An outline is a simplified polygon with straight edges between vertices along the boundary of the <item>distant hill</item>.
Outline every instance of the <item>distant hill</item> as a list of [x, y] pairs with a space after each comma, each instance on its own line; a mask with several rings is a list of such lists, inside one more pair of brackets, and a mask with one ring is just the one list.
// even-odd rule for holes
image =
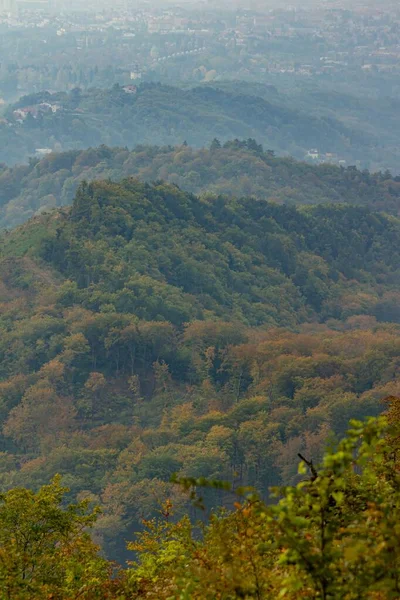
[[245, 141], [230, 141], [221, 146], [216, 141], [207, 148], [197, 149], [183, 145], [175, 147], [138, 146], [132, 151], [122, 148], [99, 147], [51, 154], [41, 159], [31, 160], [29, 164], [10, 167], [0, 167], [0, 227], [11, 227], [21, 224], [39, 211], [72, 203], [77, 187], [82, 181], [109, 178], [116, 181], [133, 175], [146, 182], [162, 180], [178, 185], [181, 189], [198, 194], [226, 194], [239, 197], [250, 196], [270, 201], [295, 205], [325, 203], [346, 203], [360, 205], [398, 215], [400, 210], [400, 178], [394, 178], [387, 174], [372, 174], [352, 168], [344, 168], [326, 164], [318, 166], [296, 161], [290, 158], [274, 157], [269, 151], [265, 151], [252, 139]]
[[[364, 90], [358, 90], [349, 81], [347, 86], [340, 85], [329, 78], [319, 79], [296, 78], [291, 75], [281, 76], [277, 75], [274, 80], [279, 89], [273, 86], [252, 82], [235, 81], [215, 82], [206, 85], [231, 93], [260, 97], [268, 102], [302, 114], [310, 115], [323, 121], [338, 122], [352, 134], [348, 140], [350, 147], [344, 158], [348, 159], [348, 164], [355, 164], [359, 159], [363, 166], [373, 171], [390, 169], [395, 174], [400, 174], [400, 148], [399, 144], [400, 130], [399, 114], [400, 103], [396, 95], [390, 92], [386, 95], [380, 92], [377, 98]], [[321, 151], [327, 147], [323, 144], [318, 146]], [[360, 145], [358, 141], [360, 137], [366, 142]]]
[[261, 95], [256, 86], [234, 85], [225, 88], [205, 86], [186, 89], [163, 85], [146, 83], [132, 89], [116, 86], [108, 90], [73, 91], [69, 93], [50, 94], [46, 92], [25, 97], [7, 110], [9, 122], [0, 124], [0, 160], [9, 164], [22, 162], [35, 153], [35, 149], [46, 148], [64, 150], [81, 149], [102, 144], [132, 148], [138, 144], [178, 145], [185, 141], [192, 146], [201, 147], [209, 144], [215, 136], [224, 141], [234, 138], [255, 138], [266, 147], [280, 154], [287, 153], [301, 160], [309, 149], [317, 148], [320, 152], [333, 154], [353, 165], [357, 160], [379, 164], [384, 142], [366, 127], [352, 127], [351, 120], [346, 123], [335, 118], [334, 114], [315, 114], [303, 104], [302, 111], [292, 106], [289, 99], [272, 93]]

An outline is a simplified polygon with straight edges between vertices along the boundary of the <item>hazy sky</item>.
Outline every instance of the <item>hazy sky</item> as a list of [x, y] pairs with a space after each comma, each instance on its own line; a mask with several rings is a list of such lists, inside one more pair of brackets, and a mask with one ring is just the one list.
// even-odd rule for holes
[[[145, 3], [149, 5], [165, 6], [176, 5], [198, 5], [214, 7], [216, 6], [249, 8], [264, 11], [270, 8], [311, 7], [321, 8], [324, 7], [344, 7], [348, 8], [365, 6], [371, 8], [382, 9], [386, 7], [399, 7], [399, 0], [289, 0], [284, 3], [280, 0], [148, 0], [137, 0], [137, 2], [141, 4]], [[136, 0], [133, 0], [134, 4]]]

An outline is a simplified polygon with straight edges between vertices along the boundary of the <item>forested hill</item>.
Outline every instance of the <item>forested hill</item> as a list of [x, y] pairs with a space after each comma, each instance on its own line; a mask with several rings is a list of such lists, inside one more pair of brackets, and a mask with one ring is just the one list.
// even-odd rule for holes
[[[318, 460], [328, 440], [343, 435], [350, 418], [380, 413], [382, 397], [398, 394], [400, 224], [397, 218], [371, 212], [368, 208], [338, 205], [291, 207], [254, 199], [200, 198], [165, 183], [145, 184], [130, 178], [119, 184], [104, 180], [80, 186], [72, 206], [37, 217], [1, 238], [0, 263], [0, 489], [22, 486], [37, 489], [58, 472], [70, 490], [69, 499], [86, 498], [104, 510], [96, 526], [96, 536], [110, 556], [123, 560], [125, 543], [142, 518], [152, 516], [162, 500], [171, 498], [178, 513], [187, 500], [170, 482], [171, 475], [228, 479], [238, 485], [255, 485], [265, 497], [269, 486], [296, 480], [297, 451]], [[203, 496], [208, 508], [224, 501], [219, 492], [211, 489]]]
[[104, 179], [120, 180], [129, 176], [136, 176], [144, 182], [164, 180], [192, 193], [226, 194], [239, 197], [250, 196], [279, 203], [295, 204], [338, 203], [357, 204], [398, 215], [400, 208], [400, 178], [393, 178], [388, 174], [372, 174], [352, 168], [344, 168], [326, 164], [318, 166], [274, 156], [251, 139], [246, 141], [230, 141], [221, 146], [216, 140], [209, 148], [196, 149], [183, 145], [175, 147], [139, 146], [132, 151], [122, 148], [110, 148], [105, 146], [61, 153], [54, 153], [42, 159], [32, 159], [29, 164], [12, 167], [0, 166], [0, 227], [11, 227], [20, 224], [41, 210], [57, 206], [71, 204], [78, 186], [83, 180]]
[[82, 91], [77, 89], [69, 93], [50, 94], [46, 92], [22, 98], [17, 104], [10, 106], [6, 114], [6, 121], [0, 124], [0, 160], [9, 164], [22, 162], [35, 153], [36, 148], [46, 148], [66, 150], [85, 148], [102, 144], [132, 147], [140, 143], [181, 145], [185, 140], [195, 147], [207, 146], [215, 136], [224, 141], [234, 138], [256, 138], [261, 143], [279, 153], [286, 153], [301, 159], [308, 150], [317, 148], [321, 153], [332, 153], [352, 164], [359, 160], [365, 165], [392, 165], [383, 154], [382, 140], [358, 126], [354, 129], [331, 116], [312, 116], [309, 111], [296, 110], [273, 96], [270, 100], [239, 88], [221, 89], [206, 86], [185, 90], [175, 87], [156, 84], [143, 84], [132, 89], [115, 86], [111, 89]]
[[[166, 320], [178, 325], [195, 319], [215, 316], [254, 325], [262, 324], [292, 326], [300, 322], [344, 318], [353, 313], [379, 314], [383, 295], [397, 291], [400, 280], [400, 221], [360, 207], [321, 205], [296, 208], [253, 198], [231, 199], [222, 196], [199, 198], [168, 184], [143, 184], [134, 179], [126, 179], [121, 184], [104, 181], [81, 184], [71, 210], [48, 217], [49, 222], [57, 223], [56, 233], [44, 236], [39, 255], [71, 282], [65, 302], [77, 303], [89, 309], [132, 313], [143, 319]], [[5, 238], [12, 252], [14, 240], [29, 234], [31, 227], [46, 227], [46, 217]], [[398, 311], [393, 298], [392, 316], [397, 321]]]

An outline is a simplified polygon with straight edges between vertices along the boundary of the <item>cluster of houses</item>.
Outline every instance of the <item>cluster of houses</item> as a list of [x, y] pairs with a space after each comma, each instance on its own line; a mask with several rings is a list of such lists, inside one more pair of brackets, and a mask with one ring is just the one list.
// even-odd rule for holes
[[335, 153], [323, 153], [316, 149], [309, 149], [304, 158], [307, 162], [311, 162], [319, 164], [326, 163], [334, 164], [342, 166], [346, 166], [347, 161], [341, 158]]
[[56, 113], [63, 108], [58, 104], [54, 104], [46, 102], [43, 102], [36, 105], [19, 108], [15, 109], [13, 112], [14, 119], [18, 122], [22, 123], [30, 115], [36, 119], [39, 115], [43, 114]]

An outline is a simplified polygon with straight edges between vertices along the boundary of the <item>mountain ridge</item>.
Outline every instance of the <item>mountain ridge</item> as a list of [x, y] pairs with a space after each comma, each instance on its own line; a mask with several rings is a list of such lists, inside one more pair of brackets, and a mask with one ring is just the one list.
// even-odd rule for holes
[[217, 140], [209, 148], [195, 149], [185, 145], [174, 147], [140, 146], [131, 151], [123, 148], [109, 148], [105, 146], [85, 150], [51, 154], [41, 159], [31, 160], [30, 164], [11, 167], [0, 167], [0, 227], [11, 227], [21, 223], [42, 209], [71, 204], [78, 186], [84, 180], [104, 179], [121, 180], [128, 176], [135, 176], [146, 182], [164, 180], [192, 193], [237, 196], [251, 196], [276, 202], [296, 205], [341, 202], [368, 206], [375, 210], [382, 210], [398, 216], [400, 207], [400, 179], [387, 173], [372, 174], [352, 168], [345, 168], [327, 164], [317, 166], [275, 156], [251, 139], [246, 141], [233, 140], [221, 146]]
[[380, 138], [381, 130], [368, 131], [368, 121], [364, 128], [358, 123], [354, 128], [350, 117], [347, 122], [336, 119], [331, 113], [311, 114], [309, 110], [292, 106], [290, 102], [277, 101], [256, 91], [239, 84], [222, 87], [198, 86], [185, 89], [154, 83], [143, 83], [138, 86], [115, 86], [107, 90], [95, 89], [84, 91], [77, 88], [69, 93], [54, 93], [44, 92], [24, 97], [6, 110], [7, 123], [0, 124], [1, 161], [16, 163], [26, 160], [39, 148], [71, 150], [104, 144], [131, 148], [138, 144], [178, 145], [186, 141], [193, 146], [200, 147], [210, 144], [213, 138], [218, 137], [224, 142], [233, 138], [257, 138], [262, 144], [280, 154], [292, 155], [301, 160], [310, 149], [318, 148], [321, 154], [335, 154], [349, 164], [396, 165], [395, 161], [388, 162], [395, 149], [391, 144], [389, 153]]

